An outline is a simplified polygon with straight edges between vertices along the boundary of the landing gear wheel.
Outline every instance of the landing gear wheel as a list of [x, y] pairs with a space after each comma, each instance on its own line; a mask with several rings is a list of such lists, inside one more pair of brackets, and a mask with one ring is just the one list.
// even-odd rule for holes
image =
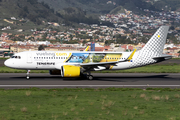
[[29, 74], [30, 74], [30, 70], [27, 71], [26, 79], [29, 80], [30, 79]]
[[93, 80], [93, 76], [92, 75], [88, 75], [87, 77], [89, 80]]
[[27, 76], [26, 79], [29, 80], [29, 76]]

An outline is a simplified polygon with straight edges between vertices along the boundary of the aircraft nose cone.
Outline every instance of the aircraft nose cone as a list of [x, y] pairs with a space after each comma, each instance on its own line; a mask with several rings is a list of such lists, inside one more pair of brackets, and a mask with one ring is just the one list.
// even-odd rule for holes
[[8, 60], [7, 59], [4, 63], [5, 66], [10, 67], [10, 61]]

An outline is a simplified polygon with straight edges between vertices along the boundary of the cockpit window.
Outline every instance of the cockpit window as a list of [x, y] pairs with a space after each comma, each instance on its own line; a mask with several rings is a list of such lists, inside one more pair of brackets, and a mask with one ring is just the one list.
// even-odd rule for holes
[[21, 56], [13, 56], [10, 58], [21, 59]]

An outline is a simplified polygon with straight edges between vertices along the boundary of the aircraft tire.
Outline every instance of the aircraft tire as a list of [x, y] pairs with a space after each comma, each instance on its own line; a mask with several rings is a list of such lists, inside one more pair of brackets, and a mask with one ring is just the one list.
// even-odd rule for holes
[[88, 80], [93, 80], [93, 76], [91, 75], [89, 75], [87, 76]]
[[31, 78], [28, 76], [25, 78], [28, 80]]

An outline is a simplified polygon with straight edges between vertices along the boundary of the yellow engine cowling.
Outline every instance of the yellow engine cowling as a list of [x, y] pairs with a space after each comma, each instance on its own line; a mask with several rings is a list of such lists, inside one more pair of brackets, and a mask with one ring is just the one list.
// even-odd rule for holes
[[67, 65], [63, 65], [62, 68], [62, 75], [61, 73], [62, 77], [79, 77], [80, 75], [80, 67], [79, 66]]

